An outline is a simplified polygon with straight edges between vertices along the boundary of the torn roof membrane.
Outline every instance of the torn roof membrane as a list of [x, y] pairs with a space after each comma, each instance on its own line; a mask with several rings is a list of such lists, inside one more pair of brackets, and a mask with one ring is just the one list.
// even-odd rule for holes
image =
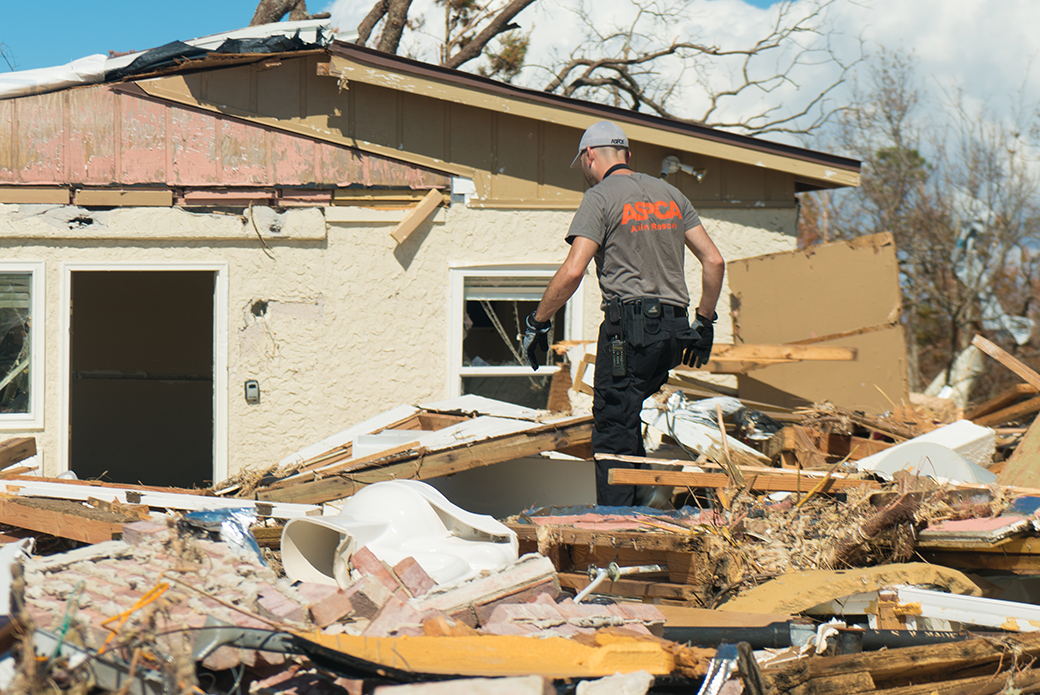
[[132, 75], [148, 73], [166, 67], [176, 66], [193, 59], [202, 58], [212, 53], [231, 55], [292, 52], [326, 46], [333, 37], [329, 19], [274, 23], [241, 29], [186, 41], [175, 41], [148, 51], [110, 58], [100, 54], [83, 57], [61, 66], [0, 74], [0, 99], [50, 92], [69, 87], [122, 79]]

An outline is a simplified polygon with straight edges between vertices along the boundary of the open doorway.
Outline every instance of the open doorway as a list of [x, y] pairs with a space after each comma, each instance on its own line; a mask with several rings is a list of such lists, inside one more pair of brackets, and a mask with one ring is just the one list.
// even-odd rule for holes
[[112, 482], [183, 487], [209, 485], [214, 475], [214, 297], [216, 273], [211, 271], [82, 271], [71, 272], [70, 299], [69, 467], [80, 479], [99, 478]]

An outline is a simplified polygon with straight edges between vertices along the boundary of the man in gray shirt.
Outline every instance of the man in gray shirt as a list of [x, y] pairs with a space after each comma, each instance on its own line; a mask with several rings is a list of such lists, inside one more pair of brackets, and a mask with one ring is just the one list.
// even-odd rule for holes
[[[677, 188], [657, 178], [632, 171], [628, 164], [631, 158], [627, 136], [617, 124], [603, 120], [586, 129], [571, 167], [580, 163], [589, 187], [566, 235], [571, 250], [547, 288], [536, 311], [527, 318], [523, 345], [532, 368], [538, 369], [537, 350], [547, 351], [550, 319], [576, 291], [590, 261], [594, 259], [603, 299], [604, 320], [599, 332], [594, 383], [593, 452], [629, 456], [645, 456], [640, 415], [643, 401], [666, 383], [669, 370], [681, 363], [701, 367], [710, 357], [716, 308], [724, 273], [724, 261], [689, 201]], [[607, 460], [596, 462], [597, 504], [626, 507], [635, 503], [635, 486], [608, 485], [609, 469], [635, 467], [631, 463]], [[689, 248], [702, 266], [702, 289], [692, 326], [688, 318], [689, 297], [684, 276], [684, 248]]]

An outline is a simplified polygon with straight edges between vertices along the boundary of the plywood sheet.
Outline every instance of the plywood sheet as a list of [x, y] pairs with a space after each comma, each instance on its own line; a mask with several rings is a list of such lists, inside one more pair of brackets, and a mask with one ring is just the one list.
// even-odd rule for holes
[[[727, 269], [734, 307], [734, 332], [738, 342], [755, 344], [812, 342], [822, 346], [856, 347], [859, 358], [852, 362], [780, 364], [755, 371], [751, 377], [739, 377], [739, 397], [791, 406], [826, 399], [839, 406], [876, 413], [885, 411], [908, 398], [904, 331], [899, 323], [901, 306], [896, 249], [891, 235], [886, 233], [799, 250], [730, 262]], [[820, 338], [837, 335], [846, 337], [817, 342]]]

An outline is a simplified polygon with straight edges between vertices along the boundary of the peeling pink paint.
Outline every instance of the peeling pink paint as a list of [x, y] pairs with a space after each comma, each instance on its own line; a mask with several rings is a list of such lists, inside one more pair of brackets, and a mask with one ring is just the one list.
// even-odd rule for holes
[[114, 132], [118, 118], [112, 117], [118, 103], [108, 90], [71, 90], [67, 93], [70, 109], [81, 116], [69, 120], [69, 133], [67, 155], [67, 176], [72, 183], [105, 184], [117, 178], [115, 165], [116, 143]]
[[0, 184], [127, 186], [146, 185], [193, 187], [226, 186], [316, 186], [328, 189], [353, 185], [425, 188], [447, 184], [446, 176], [404, 163], [248, 122], [114, 91], [106, 84], [0, 101]]

